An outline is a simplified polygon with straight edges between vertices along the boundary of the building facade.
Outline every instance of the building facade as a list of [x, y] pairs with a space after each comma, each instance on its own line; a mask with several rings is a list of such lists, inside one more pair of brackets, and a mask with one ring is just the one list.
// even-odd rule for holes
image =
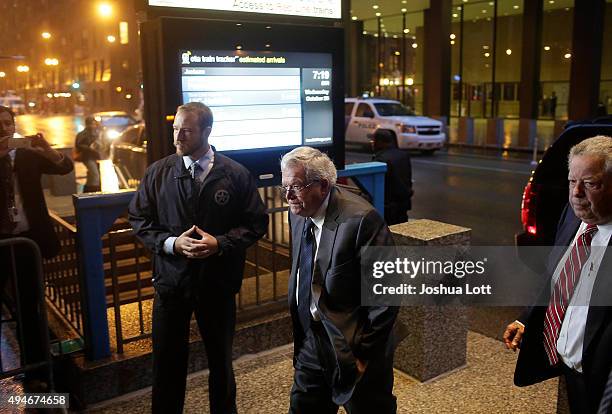
[[[0, 17], [6, 24], [0, 24], [0, 35], [3, 40], [0, 46], [0, 55], [5, 56], [0, 62], [0, 69], [5, 75], [0, 81], [0, 91], [13, 91], [24, 99], [30, 110], [45, 113], [86, 113], [103, 110], [122, 110], [133, 111], [140, 105], [141, 89], [137, 22], [132, 1], [95, 2], [75, 0], [7, 0], [0, 3]], [[25, 65], [29, 70], [23, 71]]]

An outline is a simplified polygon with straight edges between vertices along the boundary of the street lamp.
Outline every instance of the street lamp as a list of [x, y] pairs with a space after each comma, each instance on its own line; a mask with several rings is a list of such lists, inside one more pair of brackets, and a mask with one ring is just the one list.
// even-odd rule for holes
[[116, 41], [116, 37], [113, 35], [108, 35], [107, 37], [107, 41], [110, 43], [114, 43]]
[[51, 34], [51, 33], [45, 31], [41, 33], [41, 37], [46, 40], [50, 39], [52, 37]]
[[17, 71], [22, 73], [29, 72], [30, 69], [29, 66], [25, 65], [21, 65], [17, 66]]
[[0, 78], [2, 78], [6, 77], [6, 73], [4, 71], [0, 71]]
[[98, 13], [101, 17], [105, 18], [109, 18], [113, 13], [113, 9], [111, 5], [111, 4], [104, 2], [98, 4]]
[[56, 58], [46, 58], [44, 61], [45, 65], [50, 66], [56, 66], [59, 64], [59, 60]]

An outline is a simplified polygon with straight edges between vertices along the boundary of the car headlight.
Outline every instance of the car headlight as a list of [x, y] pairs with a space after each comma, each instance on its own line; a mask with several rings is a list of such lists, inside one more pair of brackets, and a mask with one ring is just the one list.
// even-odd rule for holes
[[411, 125], [404, 125], [406, 124], [402, 125], [401, 130], [402, 133], [416, 133], [416, 127]]
[[107, 139], [114, 140], [118, 138], [121, 134], [117, 130], [111, 129], [106, 132]]

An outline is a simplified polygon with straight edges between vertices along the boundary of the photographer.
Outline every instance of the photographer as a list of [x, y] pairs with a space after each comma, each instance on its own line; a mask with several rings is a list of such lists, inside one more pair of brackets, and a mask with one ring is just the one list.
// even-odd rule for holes
[[87, 169], [87, 180], [83, 192], [93, 192], [100, 191], [100, 176], [97, 163], [97, 160], [101, 159], [100, 152], [100, 126], [94, 117], [88, 116], [85, 120], [85, 129], [77, 134], [75, 145], [75, 153], [77, 154], [74, 159], [83, 163]]
[[[53, 149], [41, 134], [28, 137], [15, 139], [15, 120], [13, 112], [8, 107], [0, 106], [0, 240], [15, 237], [25, 237], [33, 240], [39, 247], [43, 257], [47, 258], [55, 256], [60, 250], [59, 240], [55, 234], [48, 213], [40, 181], [42, 174], [66, 174], [72, 171], [73, 165], [71, 160]], [[0, 248], [0, 297], [5, 297], [4, 292], [10, 275], [15, 274], [22, 321], [27, 321], [23, 326], [23, 341], [21, 349], [26, 365], [45, 360], [44, 337], [45, 333], [41, 328], [40, 304], [37, 296], [39, 289], [36, 283], [36, 264], [32, 259], [31, 251], [19, 244], [14, 250], [15, 259], [14, 268], [9, 248]], [[44, 370], [26, 372], [25, 388], [33, 391], [44, 390]]]

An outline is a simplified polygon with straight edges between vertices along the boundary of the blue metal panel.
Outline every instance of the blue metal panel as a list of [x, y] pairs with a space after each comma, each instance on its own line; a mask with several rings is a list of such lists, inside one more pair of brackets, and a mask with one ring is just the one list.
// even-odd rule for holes
[[110, 346], [107, 316], [106, 293], [104, 278], [104, 264], [102, 250], [102, 237], [112, 225], [118, 216], [125, 211], [135, 192], [131, 190], [112, 194], [94, 193], [73, 195], [73, 202], [76, 214], [77, 232], [77, 241], [79, 252], [81, 281], [82, 285], [81, 292], [86, 353], [89, 360], [96, 360], [110, 356]]
[[359, 182], [360, 185], [369, 193], [372, 198], [372, 203], [379, 213], [384, 217], [384, 180], [387, 167], [386, 163], [376, 162], [367, 162], [369, 163], [350, 164], [345, 166], [345, 170], [338, 170], [338, 177], [350, 177]]

